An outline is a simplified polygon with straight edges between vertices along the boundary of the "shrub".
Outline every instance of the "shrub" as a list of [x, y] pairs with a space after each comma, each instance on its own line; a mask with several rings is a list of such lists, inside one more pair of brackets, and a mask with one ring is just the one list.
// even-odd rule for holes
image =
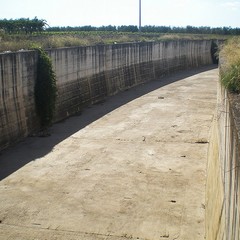
[[39, 48], [35, 50], [39, 51], [38, 52], [37, 76], [37, 78], [35, 86], [35, 98], [36, 110], [40, 120], [41, 127], [44, 129], [48, 128], [52, 123], [53, 118], [55, 109], [56, 97], [57, 97], [56, 78], [55, 74], [53, 70], [52, 63], [47, 53], [40, 48]]

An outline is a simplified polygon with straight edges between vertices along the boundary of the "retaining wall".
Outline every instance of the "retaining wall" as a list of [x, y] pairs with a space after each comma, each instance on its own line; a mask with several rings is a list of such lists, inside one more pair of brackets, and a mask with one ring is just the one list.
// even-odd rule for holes
[[240, 240], [240, 235], [240, 168], [239, 170], [240, 163], [239, 159], [240, 153], [239, 137], [240, 129], [240, 97], [236, 94], [231, 94], [223, 87], [219, 83], [218, 90], [218, 100], [217, 109], [211, 133], [211, 139], [209, 149], [208, 161], [207, 178], [206, 205], [206, 232], [207, 240]]
[[17, 141], [25, 137], [30, 133], [38, 129], [38, 122], [35, 111], [34, 94], [34, 87], [36, 76], [37, 53], [32, 51], [30, 52], [23, 52], [0, 54], [0, 150]]
[[[178, 70], [193, 68], [204, 65], [208, 65], [212, 63], [211, 52], [211, 40], [194, 41], [180, 40], [174, 41], [122, 44], [67, 48], [48, 50], [48, 54], [50, 55], [57, 78], [58, 96], [55, 118], [55, 122], [61, 120], [80, 111], [86, 105], [93, 104], [119, 92], [142, 83], [154, 80], [161, 80], [161, 77]], [[33, 51], [21, 52], [0, 54], [0, 150], [39, 129], [39, 125], [35, 110], [34, 99], [34, 87], [36, 76], [37, 53]]]

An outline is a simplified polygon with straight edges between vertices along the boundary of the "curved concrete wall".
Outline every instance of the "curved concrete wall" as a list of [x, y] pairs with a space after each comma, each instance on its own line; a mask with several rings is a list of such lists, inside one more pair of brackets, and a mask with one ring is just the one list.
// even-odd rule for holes
[[57, 81], [60, 98], [57, 104], [57, 109], [56, 120], [59, 120], [75, 113], [81, 109], [85, 105], [92, 104], [102, 100], [106, 97], [144, 82], [147, 82], [155, 79], [159, 79], [163, 76], [178, 70], [195, 67], [212, 63], [210, 52], [211, 45], [211, 41], [169, 41], [171, 42], [149, 43], [138, 43], [110, 45], [104, 45], [87, 47], [58, 49], [47, 51], [53, 60], [54, 68], [57, 74]]
[[[161, 80], [161, 77], [175, 71], [211, 64], [211, 41], [204, 40], [200, 41], [189, 41], [182, 40], [178, 41], [174, 41], [142, 43], [136, 43], [67, 48], [50, 50], [48, 52], [52, 60], [57, 77], [58, 96], [55, 121], [61, 120], [81, 110], [84, 106], [95, 103], [118, 92], [142, 83], [154, 80]], [[0, 150], [37, 130], [39, 126], [35, 111], [34, 100], [34, 85], [36, 77], [36, 72], [37, 54], [33, 51], [23, 52], [0, 54], [0, 145]]]

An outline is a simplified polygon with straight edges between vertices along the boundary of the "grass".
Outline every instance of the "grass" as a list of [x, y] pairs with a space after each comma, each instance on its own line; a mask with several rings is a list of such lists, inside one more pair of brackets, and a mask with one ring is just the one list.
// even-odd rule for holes
[[9, 51], [17, 51], [22, 49], [26, 50], [38, 47], [45, 49], [52, 48], [66, 47], [77, 46], [84, 46], [100, 44], [111, 44], [116, 43], [137, 42], [157, 41], [172, 40], [177, 40], [182, 39], [191, 40], [214, 39], [226, 39], [227, 37], [216, 35], [192, 34], [170, 34], [148, 33], [141, 33], [106, 32], [97, 31], [95, 32], [45, 32], [39, 34], [26, 35], [22, 34], [8, 35], [0, 31], [0, 52]]
[[221, 58], [220, 67], [220, 71], [221, 81], [224, 86], [231, 92], [240, 93], [240, 37], [235, 37], [228, 40], [227, 44], [225, 44], [223, 48], [220, 52], [220, 60]]

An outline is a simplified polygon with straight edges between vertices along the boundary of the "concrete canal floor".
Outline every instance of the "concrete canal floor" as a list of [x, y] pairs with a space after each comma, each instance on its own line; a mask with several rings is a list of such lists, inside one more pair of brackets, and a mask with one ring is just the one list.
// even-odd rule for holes
[[205, 190], [207, 155], [210, 128], [216, 104], [218, 69], [202, 68], [200, 70], [177, 73], [160, 81], [155, 81], [124, 92], [108, 99], [103, 103], [92, 106], [86, 109], [79, 115], [57, 124], [51, 129], [52, 135], [45, 138], [31, 137], [0, 154], [0, 240], [122, 240], [129, 239], [152, 240], [203, 240], [205, 233]]

